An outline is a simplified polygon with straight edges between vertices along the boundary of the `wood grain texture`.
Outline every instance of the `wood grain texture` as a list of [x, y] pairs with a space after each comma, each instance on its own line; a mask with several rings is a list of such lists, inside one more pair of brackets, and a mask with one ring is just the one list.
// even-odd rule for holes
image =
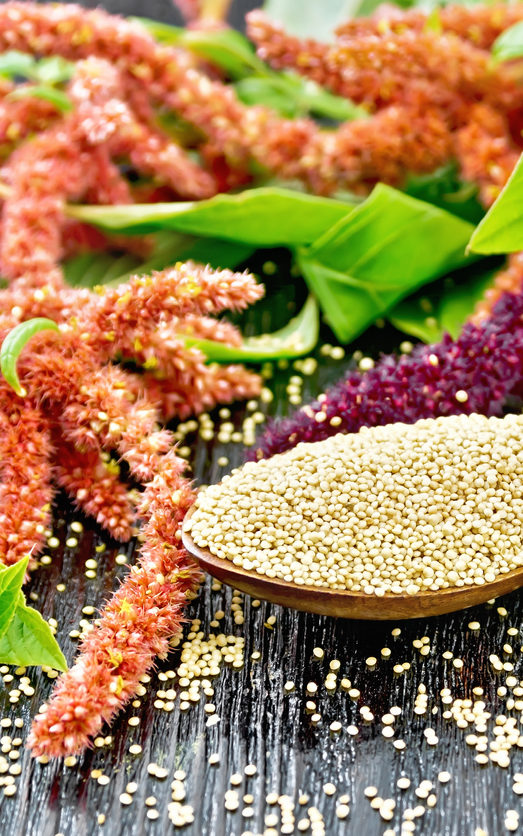
[[[495, 603], [442, 617], [402, 622], [359, 622], [308, 614], [263, 603], [257, 608], [245, 597], [245, 624], [236, 626], [230, 613], [231, 588], [212, 593], [209, 577], [187, 615], [201, 619], [201, 630], [207, 635], [212, 614], [221, 608], [226, 614], [219, 629], [245, 638], [246, 667], [236, 672], [226, 666], [216, 680], [213, 700], [220, 723], [207, 729], [203, 701], [187, 712], [180, 711], [178, 698], [171, 714], [154, 708], [156, 690], [169, 687], [155, 676], [139, 708], [128, 708], [112, 728], [113, 745], [87, 753], [73, 769], [56, 762], [42, 767], [22, 751], [17, 797], [0, 799], [0, 833], [4, 836], [102, 836], [156, 836], [174, 831], [167, 812], [173, 771], [182, 767], [187, 773], [187, 803], [195, 806], [195, 823], [181, 830], [187, 836], [240, 836], [244, 832], [263, 833], [265, 817], [276, 811], [264, 801], [268, 792], [287, 794], [296, 803], [304, 791], [311, 799], [295, 819], [306, 817], [306, 807], [313, 805], [322, 812], [327, 836], [380, 836], [389, 826], [398, 829], [404, 810], [422, 804], [413, 791], [422, 779], [433, 780], [438, 803], [417, 820], [416, 832], [429, 836], [473, 836], [476, 827], [482, 827], [492, 836], [504, 832], [504, 811], [522, 807], [512, 788], [512, 774], [523, 771], [522, 750], [513, 749], [510, 769], [475, 764], [475, 751], [464, 742], [469, 732], [442, 718], [441, 688], [450, 688], [454, 697], [472, 697], [472, 687], [482, 686], [489, 711], [520, 717], [519, 711], [506, 711], [506, 698], [497, 694], [508, 673], [496, 674], [488, 658], [492, 653], [513, 664], [518, 681], [523, 679], [522, 654], [523, 596], [517, 592]], [[76, 643], [68, 633], [77, 626], [86, 603], [100, 607], [126, 570], [114, 565], [115, 548], [95, 552], [103, 537], [87, 520], [81, 544], [73, 550], [65, 546], [72, 520], [79, 518], [65, 502], [58, 506], [56, 532], [61, 541], [50, 566], [38, 569], [31, 586], [43, 615], [57, 618], [61, 643], [68, 659], [72, 659]], [[229, 469], [243, 462], [242, 446], [199, 442], [195, 444], [193, 462], [198, 483], [216, 482], [227, 470], [217, 464], [220, 456], [229, 456]], [[50, 692], [51, 684], [41, 672], [31, 669], [29, 675], [37, 691], [32, 699], [9, 705], [9, 689], [16, 687], [17, 676], [0, 691], [1, 716], [25, 718], [24, 737], [31, 717]], [[295, 291], [280, 276], [271, 280], [271, 296], [250, 318], [245, 328], [279, 326]], [[233, 773], [242, 772], [247, 763], [257, 764], [257, 775], [244, 780], [241, 790], [254, 796], [252, 819], [224, 810], [224, 795]], [[315, 375], [305, 379], [304, 399], [318, 392], [339, 375], [346, 363], [322, 360]], [[341, 671], [361, 693], [356, 700], [339, 690], [331, 696], [322, 685], [332, 659], [340, 659]], [[362, 794], [367, 785], [375, 785], [383, 798], [393, 798], [397, 805], [393, 822], [385, 823]], [[379, 719], [394, 704], [402, 709], [394, 739], [404, 739], [407, 749], [398, 752], [382, 734]], [[270, 384], [277, 396], [269, 408], [275, 413], [286, 411], [285, 388], [292, 368], [278, 370]], [[308, 682], [318, 683], [317, 709], [323, 721], [315, 727], [306, 708]], [[350, 816], [343, 822], [336, 817], [336, 797], [345, 793], [350, 797]], [[412, 712], [420, 684], [427, 688], [427, 713], [419, 717]], [[398, 339], [393, 333], [368, 332], [366, 349]], [[118, 799], [130, 780], [139, 784], [131, 807], [124, 807]], [[147, 764], [152, 761], [170, 769], [168, 779], [161, 781], [148, 775]], [[156, 795], [159, 819], [147, 820], [145, 797]], [[99, 564], [96, 580], [85, 578], [85, 561], [94, 555]], [[411, 643], [427, 635], [431, 652], [423, 658]], [[89, 775], [95, 768], [112, 777], [108, 786], [100, 786]], [[461, 672], [441, 656], [448, 650], [464, 661]], [[367, 704], [377, 718], [372, 723], [361, 722], [360, 707]], [[438, 746], [429, 746], [423, 733], [428, 726], [439, 736]], [[180, 654], [175, 650], [158, 671], [175, 668]], [[453, 777], [447, 786], [438, 786], [437, 773], [447, 769]], [[397, 790], [396, 780], [406, 774], [413, 783], [407, 791]], [[322, 789], [327, 781], [337, 786], [336, 796], [329, 798]], [[144, 746], [141, 756], [132, 756], [128, 750], [133, 741]], [[398, 676], [392, 666], [408, 661], [411, 670]], [[325, 660], [316, 661], [311, 651], [318, 646], [325, 648]], [[330, 733], [329, 724], [340, 719], [343, 729], [340, 734]], [[240, 425], [244, 407], [237, 406], [231, 420]], [[209, 767], [208, 756], [219, 752], [221, 764]], [[142, 718], [137, 729], [127, 726], [130, 715]], [[374, 670], [364, 664], [369, 655], [379, 659]], [[351, 723], [361, 729], [355, 738], [345, 731]], [[295, 683], [294, 691], [286, 696], [283, 686], [288, 680]], [[391, 648], [390, 660], [379, 658], [382, 647]], [[511, 657], [502, 651], [507, 640], [515, 648]], [[467, 624], [478, 619], [482, 629], [472, 632]], [[507, 627], [519, 628], [518, 637], [507, 637]], [[402, 627], [399, 638], [390, 636], [394, 626]], [[96, 823], [100, 812], [107, 817], [103, 827]], [[266, 626], [270, 614], [277, 616], [273, 627]], [[55, 591], [59, 582], [66, 583], [66, 592]], [[501, 603], [507, 608], [507, 616], [497, 613]], [[257, 662], [250, 658], [254, 649], [261, 653]]]
[[[140, 706], [126, 710], [111, 729], [112, 745], [86, 753], [72, 769], [57, 761], [45, 766], [33, 762], [22, 746], [16, 797], [9, 799], [0, 794], [0, 835], [5, 836], [163, 836], [174, 831], [167, 812], [173, 771], [186, 769], [187, 803], [195, 807], [195, 823], [179, 831], [186, 836], [239, 836], [244, 832], [263, 833], [265, 817], [278, 811], [265, 802], [268, 791], [286, 794], [297, 804], [300, 793], [307, 793], [311, 799], [295, 817], [303, 819], [312, 804], [323, 814], [327, 836], [381, 836], [388, 827], [399, 833], [403, 811], [423, 804], [413, 791], [422, 779], [434, 781], [437, 805], [416, 819], [416, 833], [425, 836], [472, 836], [479, 826], [493, 836], [504, 833], [505, 810], [522, 808], [512, 789], [512, 774], [523, 771], [523, 750], [513, 749], [511, 767], [479, 766], [461, 728], [442, 718], [441, 688], [450, 688], [454, 696], [472, 698], [472, 687], [482, 686], [488, 710], [520, 718], [520, 712], [506, 708], [506, 696], [497, 693], [508, 673], [495, 674], [488, 656], [494, 653], [514, 666], [514, 676], [523, 681], [522, 643], [523, 595], [517, 592], [496, 603], [449, 615], [401, 623], [350, 621], [303, 613], [263, 603], [257, 608], [245, 597], [245, 624], [235, 626], [230, 611], [231, 589], [212, 592], [209, 577], [187, 615], [201, 619], [201, 629], [207, 636], [212, 615], [218, 608], [226, 611], [220, 630], [245, 637], [246, 665], [238, 672], [225, 666], [216, 681], [213, 700], [220, 723], [207, 729], [203, 700], [184, 714], [177, 698], [171, 714], [154, 708], [155, 690], [167, 687], [154, 675]], [[101, 607], [127, 569], [114, 565], [115, 547], [95, 552], [104, 537], [88, 520], [78, 548], [64, 546], [75, 514], [67, 503], [59, 502], [55, 520], [60, 547], [52, 551], [52, 564], [37, 571], [30, 587], [44, 616], [58, 619], [60, 643], [70, 661], [77, 645], [68, 633], [77, 627], [85, 604]], [[0, 689], [0, 717], [25, 720], [22, 732], [5, 727], [1, 734], [26, 737], [31, 718], [51, 691], [52, 683], [37, 669], [28, 670], [36, 693], [11, 705], [8, 694], [18, 681], [17, 675]], [[271, 298], [247, 319], [246, 329], [280, 327], [286, 319], [295, 292], [283, 273], [271, 279]], [[219, 456], [228, 455], [231, 468], [243, 462], [242, 446], [200, 442], [196, 442], [192, 461], [198, 483], [216, 482], [226, 470], [218, 465]], [[256, 763], [257, 775], [244, 780], [240, 790], [254, 795], [252, 819], [225, 810], [223, 799], [233, 773], [242, 772], [247, 763]], [[346, 363], [321, 360], [317, 373], [305, 379], [304, 400], [315, 394], [340, 375]], [[341, 660], [340, 675], [348, 676], [361, 695], [356, 700], [339, 690], [331, 696], [322, 685], [332, 659]], [[383, 798], [392, 798], [397, 804], [393, 821], [386, 824], [370, 806], [362, 791], [374, 784]], [[401, 753], [381, 733], [380, 717], [394, 704], [402, 709], [394, 736], [407, 744]], [[269, 409], [276, 415], [287, 411], [286, 386], [293, 369], [278, 369], [271, 384], [276, 396]], [[371, 328], [359, 345], [370, 352], [393, 347], [399, 335]], [[308, 682], [318, 682], [317, 706], [323, 720], [315, 727], [305, 709]], [[350, 797], [350, 815], [344, 822], [335, 817], [336, 797], [345, 793]], [[428, 699], [426, 715], [412, 713], [420, 684], [426, 687]], [[132, 805], [124, 807], [118, 799], [130, 780], [139, 784]], [[147, 766], [152, 761], [169, 769], [169, 777], [163, 782], [148, 775]], [[125, 11], [152, 15], [161, 3], [153, 5], [125, 2]], [[147, 820], [145, 799], [153, 794], [157, 800], [158, 820]], [[94, 556], [99, 561], [96, 580], [85, 578], [85, 561]], [[430, 636], [430, 653], [423, 658], [411, 642]], [[95, 768], [112, 777], [108, 786], [100, 786], [90, 775]], [[441, 656], [447, 650], [464, 661], [460, 671]], [[180, 654], [175, 650], [157, 671], [175, 668]], [[429, 746], [423, 733], [430, 726], [440, 738], [437, 746]], [[371, 723], [361, 721], [361, 706], [369, 706], [377, 719]], [[406, 774], [413, 782], [407, 791], [397, 790], [396, 780]], [[453, 778], [446, 786], [438, 786], [437, 773], [447, 769]], [[343, 732], [332, 735], [328, 725], [335, 719], [342, 721]], [[408, 661], [411, 669], [398, 677], [392, 666]], [[329, 798], [322, 788], [327, 781], [337, 786], [336, 796]], [[319, 645], [325, 649], [325, 659], [316, 662], [311, 651]], [[144, 752], [139, 756], [129, 754], [130, 743], [141, 743]], [[244, 408], [238, 405], [232, 420], [240, 426]], [[126, 722], [131, 715], [140, 716], [140, 725], [133, 729]], [[169, 20], [171, 0], [163, 0], [162, 15]], [[210, 753], [220, 753], [219, 766], [208, 765]], [[345, 731], [352, 722], [361, 729], [355, 738]], [[364, 664], [369, 655], [379, 658], [375, 670]], [[288, 680], [295, 683], [294, 691], [286, 696], [283, 686]], [[390, 660], [380, 659], [381, 648], [391, 648]], [[515, 650], [511, 655], [502, 653], [507, 640]], [[482, 629], [473, 631], [466, 625], [479, 620]], [[517, 627], [519, 635], [507, 637], [507, 627]], [[393, 627], [401, 625], [401, 636], [390, 636]], [[270, 614], [277, 616], [272, 628], [265, 625]], [[97, 823], [99, 813], [107, 816], [104, 826]], [[65, 593], [55, 590], [58, 583], [67, 584]], [[254, 649], [261, 653], [257, 661], [250, 659]], [[135, 546], [125, 549], [131, 560]], [[487, 735], [493, 740], [491, 718]], [[508, 615], [497, 612], [502, 603]]]

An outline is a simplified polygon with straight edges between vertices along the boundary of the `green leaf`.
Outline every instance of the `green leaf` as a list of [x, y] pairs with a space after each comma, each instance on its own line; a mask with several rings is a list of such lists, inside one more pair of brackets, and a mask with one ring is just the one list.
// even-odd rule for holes
[[249, 40], [240, 33], [232, 29], [220, 29], [212, 31], [184, 29], [179, 44], [226, 71], [233, 78], [241, 78], [253, 72], [267, 72], [267, 68], [263, 61], [257, 56]]
[[89, 252], [80, 254], [66, 261], [63, 265], [65, 279], [70, 286], [92, 288], [98, 285], [118, 285], [135, 275], [147, 275], [156, 270], [161, 270], [180, 260], [190, 260], [211, 265], [216, 268], [233, 267], [245, 260], [252, 254], [253, 248], [246, 245], [211, 238], [198, 239], [168, 231], [156, 235], [156, 243], [150, 258], [143, 262], [132, 254], [113, 255], [109, 253]]
[[209, 340], [196, 339], [182, 335], [186, 345], [190, 347], [196, 347], [204, 353], [209, 361], [226, 362], [251, 362], [282, 358], [290, 358], [297, 357], [312, 351], [318, 341], [319, 325], [319, 315], [317, 302], [311, 294], [297, 316], [291, 319], [285, 327], [275, 332], [248, 338], [239, 346], [229, 346], [225, 344]]
[[296, 96], [283, 85], [279, 83], [279, 78], [252, 76], [238, 81], [235, 86], [236, 93], [241, 101], [248, 105], [261, 105], [271, 108], [287, 118], [295, 118], [300, 112], [300, 107]]
[[184, 28], [147, 18], [138, 16], [129, 17], [129, 20], [139, 24], [145, 28], [152, 37], [161, 43], [177, 45], [184, 32]]
[[441, 339], [443, 332], [440, 323], [434, 315], [434, 311], [423, 303], [428, 303], [430, 299], [414, 297], [402, 301], [391, 310], [388, 315], [389, 322], [396, 328], [406, 334], [429, 344], [435, 343]]
[[238, 80], [235, 88], [238, 96], [244, 103], [265, 105], [290, 118], [309, 112], [321, 117], [342, 121], [368, 116], [367, 111], [345, 99], [330, 93], [313, 82], [293, 73], [276, 73], [257, 56], [250, 41], [237, 31], [230, 29], [221, 29], [213, 31], [186, 29], [175, 27], [141, 18], [137, 18], [158, 41], [186, 48], [224, 70], [233, 79]]
[[455, 276], [445, 278], [442, 283], [438, 282], [436, 287], [424, 288], [423, 292], [401, 302], [392, 309], [388, 316], [390, 322], [398, 329], [427, 343], [439, 341], [445, 333], [449, 333], [453, 338], [457, 338], [465, 322], [473, 312], [477, 304], [484, 296], [485, 292], [492, 283], [499, 266], [480, 269], [476, 266], [463, 270]]
[[21, 589], [30, 557], [26, 557], [10, 567], [0, 566], [0, 664], [31, 665], [47, 665], [62, 671], [67, 669], [66, 661], [53, 635], [49, 625], [37, 611], [27, 606]]
[[103, 285], [120, 278], [122, 275], [133, 274], [135, 270], [139, 271], [140, 259], [131, 254], [115, 255], [104, 252], [85, 252], [68, 259], [63, 265], [64, 277], [69, 286], [80, 288], [92, 288], [98, 285]]
[[37, 611], [19, 602], [14, 615], [10, 622], [6, 631], [0, 639], [0, 662], [4, 664], [11, 664], [20, 666], [33, 665], [46, 665], [61, 671], [67, 670], [67, 663], [49, 625]]
[[501, 33], [493, 44], [492, 50], [492, 54], [495, 59], [500, 62], [521, 58], [523, 55], [523, 21], [520, 21], [515, 24]]
[[478, 199], [478, 188], [476, 184], [462, 181], [459, 177], [457, 163], [451, 162], [429, 174], [419, 175], [412, 175], [408, 178], [403, 191], [416, 198], [433, 204], [475, 224], [479, 222], [485, 213], [484, 209]]
[[519, 160], [505, 186], [497, 199], [474, 231], [469, 244], [469, 249], [477, 253], [487, 254], [500, 253], [509, 253], [523, 249], [523, 154]]
[[234, 79], [242, 78], [253, 73], [268, 73], [268, 68], [257, 56], [250, 41], [240, 33], [232, 29], [219, 29], [214, 31], [180, 28], [143, 18], [135, 18], [147, 29], [154, 38], [162, 43], [186, 48], [202, 58], [223, 69], [228, 75]]
[[6, 567], [0, 564], [0, 639], [5, 633], [15, 613], [18, 604], [19, 594], [23, 583], [29, 560], [28, 556], [9, 567]]
[[282, 25], [287, 33], [301, 37], [312, 38], [318, 41], [332, 41], [334, 37], [334, 31], [340, 24], [354, 16], [358, 11], [360, 4], [360, 0], [315, 0], [302, 0], [298, 2], [294, 0], [266, 0], [263, 6], [264, 10], [271, 19]]
[[368, 112], [362, 107], [357, 106], [349, 100], [335, 95], [325, 90], [313, 81], [304, 78], [292, 73], [273, 73], [262, 76], [252, 76], [241, 80], [235, 84], [236, 93], [242, 101], [249, 105], [263, 105], [271, 108], [290, 118], [308, 113], [324, 118], [340, 121], [347, 121], [362, 118], [368, 118]]
[[52, 320], [44, 318], [34, 318], [19, 324], [8, 332], [2, 344], [0, 351], [0, 370], [5, 380], [14, 390], [19, 395], [24, 396], [24, 391], [21, 386], [18, 376], [16, 367], [19, 356], [21, 352], [34, 335], [44, 330], [60, 331], [58, 327]]
[[56, 54], [55, 56], [45, 57], [37, 61], [33, 74], [34, 78], [44, 84], [51, 84], [51, 85], [63, 83], [68, 81], [73, 77], [75, 64]]
[[16, 50], [10, 50], [0, 55], [0, 76], [7, 78], [25, 77], [24, 78], [32, 77], [33, 72], [37, 62], [33, 56]]
[[190, 260], [199, 263], [207, 264], [216, 269], [228, 267], [232, 269], [250, 257], [254, 251], [255, 247], [233, 241], [210, 238], [192, 238], [188, 240], [186, 247], [181, 250], [178, 260], [186, 261]]
[[184, 202], [112, 206], [68, 206], [68, 215], [108, 230], [132, 233], [142, 233], [165, 229], [172, 229], [205, 237], [210, 236], [263, 247], [283, 245], [289, 246], [310, 243], [339, 220], [353, 211], [353, 205], [329, 198], [319, 197], [277, 187], [263, 187], [244, 191], [237, 194], [219, 194], [209, 200]]
[[454, 215], [379, 183], [368, 199], [310, 246], [298, 249], [298, 260], [305, 279], [316, 296], [330, 326], [339, 340], [347, 342], [353, 339], [397, 302], [418, 287], [467, 262], [465, 247], [473, 226]]
[[69, 112], [74, 108], [66, 93], [48, 84], [35, 84], [16, 88], [5, 97], [10, 100], [19, 100], [29, 98], [36, 98], [47, 101], [54, 105], [59, 112]]

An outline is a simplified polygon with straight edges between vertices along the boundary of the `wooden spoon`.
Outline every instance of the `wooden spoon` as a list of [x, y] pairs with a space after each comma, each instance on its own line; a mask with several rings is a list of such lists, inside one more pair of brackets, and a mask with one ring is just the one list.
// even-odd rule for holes
[[[481, 585], [445, 588], [438, 591], [426, 591], [411, 595], [400, 595], [387, 593], [383, 596], [369, 595], [365, 593], [329, 589], [325, 587], [304, 586], [282, 580], [269, 578], [236, 566], [230, 561], [216, 557], [211, 552], [196, 545], [188, 531], [182, 531], [182, 542], [189, 553], [195, 557], [203, 569], [219, 580], [253, 597], [267, 600], [274, 603], [313, 613], [348, 618], [374, 620], [408, 619], [443, 614], [483, 603], [492, 598], [514, 591], [523, 585], [523, 568], [499, 576], [495, 581]], [[191, 510], [185, 519], [190, 518]]]

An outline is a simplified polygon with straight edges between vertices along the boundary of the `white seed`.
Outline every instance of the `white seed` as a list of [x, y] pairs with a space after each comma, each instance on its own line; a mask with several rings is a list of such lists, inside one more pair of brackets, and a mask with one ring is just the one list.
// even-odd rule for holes
[[[253, 572], [306, 585], [362, 592], [369, 595], [400, 594], [487, 583], [523, 564], [523, 532], [517, 522], [523, 517], [523, 460], [519, 455], [523, 415], [509, 415], [501, 419], [472, 414], [421, 420], [412, 425], [396, 424], [363, 429], [357, 433], [336, 435], [315, 444], [301, 444], [280, 456], [245, 465], [217, 484], [199, 492], [192, 518], [185, 524], [198, 545]], [[495, 660], [494, 669], [512, 673], [514, 663]], [[431, 653], [429, 641], [415, 640], [421, 656]], [[457, 671], [463, 668], [463, 661], [446, 653]], [[395, 664], [394, 671], [399, 674], [409, 669], [411, 663]], [[317, 692], [316, 683], [306, 686], [309, 696]], [[321, 659], [322, 648], [314, 648], [313, 658]], [[376, 656], [367, 658], [369, 668], [377, 664]], [[477, 630], [477, 622], [470, 622], [469, 629]]]

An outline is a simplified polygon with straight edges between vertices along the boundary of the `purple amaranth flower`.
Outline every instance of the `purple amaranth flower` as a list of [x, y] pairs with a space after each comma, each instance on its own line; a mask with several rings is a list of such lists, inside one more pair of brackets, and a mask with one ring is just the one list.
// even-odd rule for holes
[[523, 377], [523, 296], [506, 293], [498, 301], [490, 318], [479, 325], [467, 323], [456, 341], [447, 335], [437, 344], [416, 346], [408, 356], [385, 355], [368, 372], [350, 371], [344, 379], [291, 416], [269, 423], [250, 458], [268, 457], [302, 443], [322, 440], [338, 432], [356, 432], [363, 426], [374, 426], [394, 422], [414, 423], [417, 419], [464, 413], [479, 413], [489, 416], [501, 415], [509, 397], [518, 393]]

